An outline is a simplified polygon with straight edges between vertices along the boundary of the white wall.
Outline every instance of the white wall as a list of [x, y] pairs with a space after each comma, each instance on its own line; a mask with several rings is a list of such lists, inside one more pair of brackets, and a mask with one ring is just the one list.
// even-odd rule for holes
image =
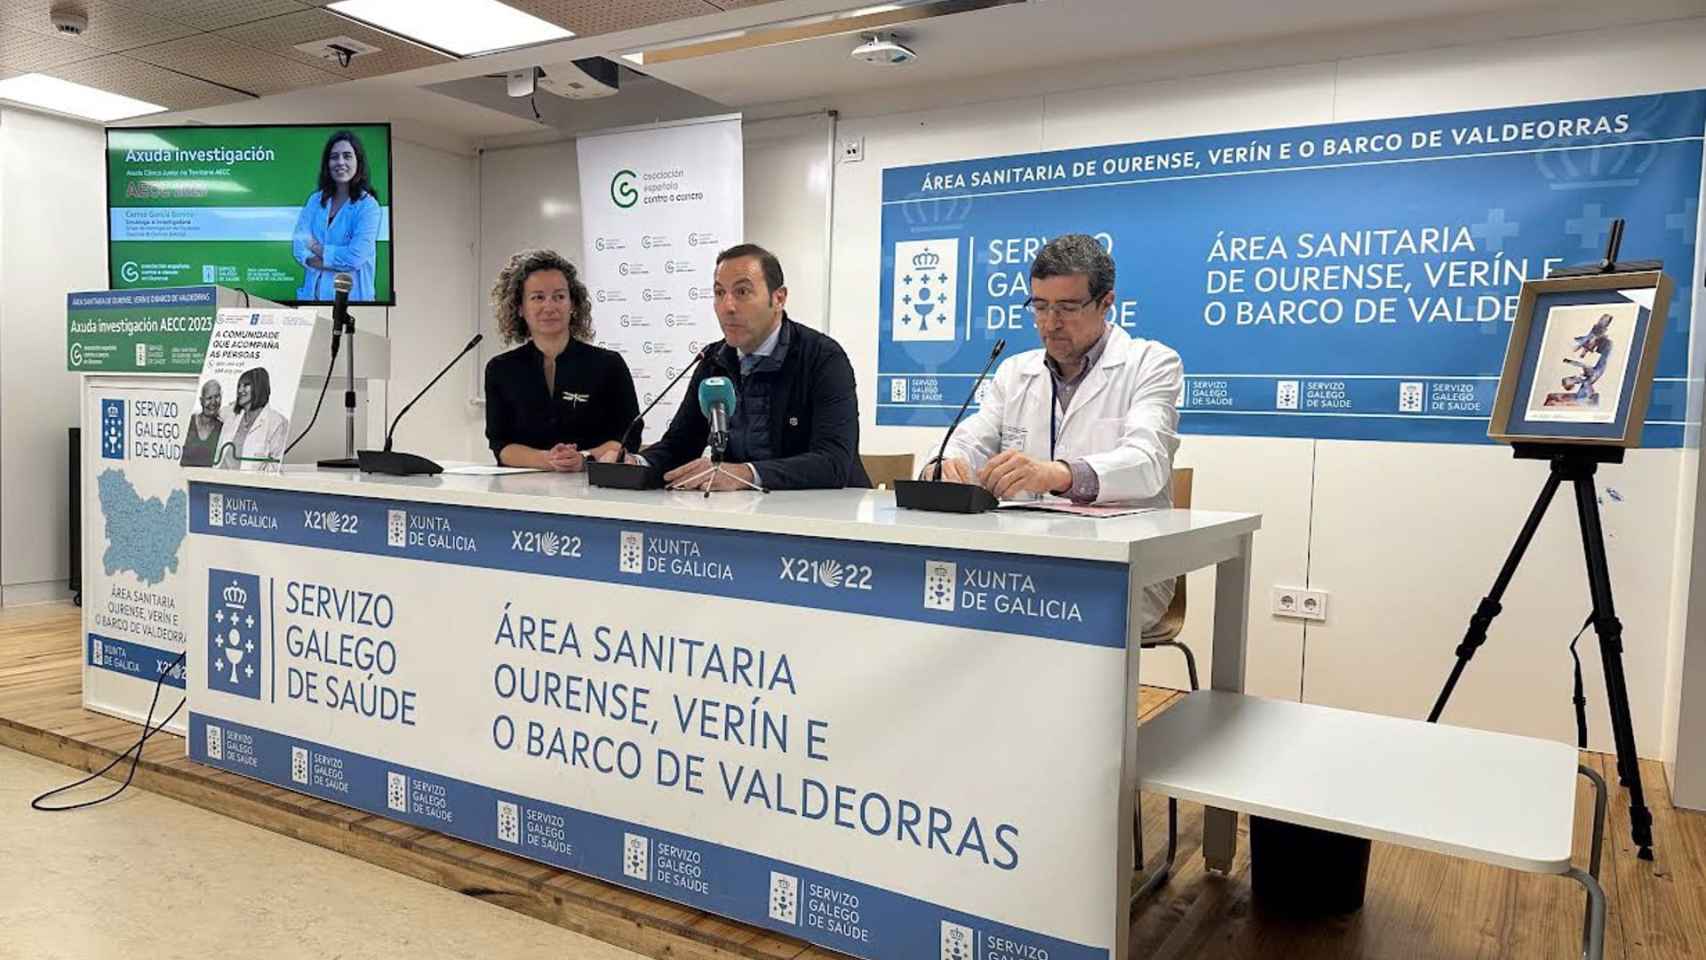
[[826, 260], [827, 200], [831, 172], [828, 115], [818, 115], [749, 123], [743, 126], [745, 174], [745, 222], [747, 238], [774, 251], [783, 264], [789, 296], [788, 313], [793, 319], [820, 330], [827, 330], [832, 319], [827, 301], [828, 283]]
[[[390, 334], [391, 380], [377, 392], [384, 402], [373, 405], [391, 418], [458, 353], [475, 331], [475, 320], [484, 302], [482, 276], [476, 271], [475, 250], [477, 239], [475, 158], [403, 141], [394, 142], [394, 256], [398, 305], [388, 310], [374, 307], [354, 311], [359, 329]], [[439, 458], [484, 461], [489, 457], [482, 438], [483, 412], [472, 403], [466, 386], [479, 358], [470, 352], [398, 424], [394, 448]], [[376, 442], [383, 438], [383, 424], [370, 424], [369, 435]]]
[[[480, 372], [486, 359], [512, 347], [503, 343], [491, 307], [489, 291], [500, 269], [514, 253], [524, 249], [554, 249], [575, 264], [583, 263], [578, 161], [573, 140], [540, 145], [483, 151], [477, 162], [479, 187], [478, 235], [479, 263], [477, 282], [481, 329], [487, 337], [481, 349]], [[595, 309], [593, 319], [595, 327], [612, 321]], [[480, 391], [482, 373], [476, 371], [472, 391]]]
[[[1690, 343], [1688, 412], [1679, 475], [1678, 507], [1672, 580], [1677, 584], [1672, 600], [1671, 640], [1668, 647], [1664, 729], [1669, 736], [1664, 756], [1675, 802], [1694, 809], [1706, 809], [1706, 642], [1700, 638], [1706, 634], [1706, 529], [1697, 520], [1706, 513], [1706, 477], [1701, 474], [1702, 409], [1706, 407], [1706, 339], [1697, 335]], [[1703, 232], [1697, 233], [1695, 277], [1706, 277], [1706, 245], [1699, 242]], [[1706, 183], [1702, 184], [1700, 199], [1701, 215], [1706, 219]], [[1698, 307], [1696, 317], [1706, 316]]]
[[68, 539], [67, 428], [78, 425], [77, 377], [67, 371], [65, 357], [66, 293], [106, 288], [104, 135], [100, 127], [7, 108], [0, 112], [0, 340], [0, 604], [26, 603], [66, 596], [69, 556]]

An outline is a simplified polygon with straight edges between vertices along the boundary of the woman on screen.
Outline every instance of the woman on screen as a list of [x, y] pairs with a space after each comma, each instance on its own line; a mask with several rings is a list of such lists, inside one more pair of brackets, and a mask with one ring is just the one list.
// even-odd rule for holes
[[[492, 291], [496, 322], [506, 342], [522, 345], [490, 360], [485, 370], [486, 432], [492, 452], [500, 465], [569, 472], [584, 470], [585, 460], [622, 449], [622, 435], [639, 413], [633, 378], [621, 354], [594, 345], [590, 298], [573, 265], [552, 250], [529, 250], [515, 254], [499, 275]], [[640, 424], [629, 430], [630, 445], [638, 441]]]
[[221, 439], [219, 466], [226, 469], [257, 470], [276, 470], [282, 460], [288, 440], [288, 419], [270, 407], [270, 375], [264, 367], [253, 367], [240, 374], [236, 389], [236, 398], [231, 417], [226, 424], [226, 436]]
[[366, 151], [354, 132], [340, 129], [332, 134], [324, 147], [318, 177], [318, 189], [310, 195], [299, 216], [293, 234], [293, 256], [304, 267], [304, 279], [296, 294], [299, 301], [333, 301], [335, 297], [334, 276], [344, 272], [352, 278], [351, 303], [374, 302], [377, 246], [383, 216], [380, 203], [372, 187]]

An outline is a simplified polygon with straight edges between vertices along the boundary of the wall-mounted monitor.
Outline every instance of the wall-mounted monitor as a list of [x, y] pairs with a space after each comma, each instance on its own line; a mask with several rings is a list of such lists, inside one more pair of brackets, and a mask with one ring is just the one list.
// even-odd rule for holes
[[353, 280], [351, 304], [395, 305], [392, 245], [392, 153], [390, 124], [196, 126], [113, 128], [107, 129], [108, 249], [109, 286], [114, 289], [218, 284], [283, 304], [325, 304], [334, 301], [334, 276], [347, 272]]

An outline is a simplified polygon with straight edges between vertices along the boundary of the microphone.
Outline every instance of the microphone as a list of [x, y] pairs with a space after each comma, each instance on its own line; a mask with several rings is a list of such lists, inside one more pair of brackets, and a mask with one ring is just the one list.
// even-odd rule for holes
[[983, 369], [974, 383], [973, 388], [959, 410], [945, 435], [935, 461], [933, 480], [941, 481], [942, 465], [946, 447], [971, 401], [976, 395], [978, 389], [996, 360], [1005, 349], [1006, 342], [1004, 338], [997, 340]]
[[483, 333], [477, 333], [441, 371], [406, 404], [393, 420], [386, 432], [383, 449], [379, 451], [366, 450], [358, 451], [359, 466], [363, 472], [375, 472], [403, 476], [424, 474], [435, 475], [442, 472], [443, 467], [430, 459], [407, 453], [394, 453], [392, 449], [394, 432], [403, 416], [453, 367], [483, 340]]
[[737, 397], [733, 384], [726, 376], [708, 377], [701, 381], [698, 391], [698, 401], [701, 412], [711, 424], [709, 441], [713, 454], [712, 463], [720, 463], [728, 442], [728, 418], [736, 409]]
[[340, 329], [340, 324], [348, 324], [353, 330], [353, 323], [348, 312], [348, 303], [353, 284], [353, 278], [348, 273], [339, 273], [334, 276], [334, 303], [333, 307], [334, 333]]
[[[345, 457], [317, 460], [318, 467], [330, 469], [348, 469], [360, 466], [359, 452], [355, 450], [356, 393], [355, 386], [355, 327], [353, 319], [348, 312], [348, 302], [353, 283], [351, 276], [346, 273], [337, 273], [333, 281], [335, 294], [330, 346], [331, 360], [326, 383], [322, 388], [321, 399], [323, 401], [325, 386], [330, 384], [330, 375], [340, 351], [341, 335], [347, 331], [351, 337], [351, 349], [346, 358], [347, 383], [344, 393], [345, 421]], [[316, 416], [320, 408], [316, 403]]]
[[945, 434], [936, 458], [931, 480], [896, 480], [894, 486], [897, 507], [955, 513], [981, 513], [999, 505], [992, 494], [976, 483], [941, 482], [943, 460], [948, 443], [980, 386], [1007, 345], [1005, 339], [997, 339], [985, 365]]

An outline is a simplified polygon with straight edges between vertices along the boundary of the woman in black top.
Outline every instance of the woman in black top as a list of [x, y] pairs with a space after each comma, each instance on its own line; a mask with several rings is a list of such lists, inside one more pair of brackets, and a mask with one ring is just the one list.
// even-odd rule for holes
[[[552, 250], [531, 250], [517, 253], [500, 273], [492, 292], [497, 324], [506, 342], [521, 342], [521, 346], [491, 359], [486, 366], [486, 433], [492, 452], [501, 465], [570, 472], [583, 470], [587, 458], [620, 450], [624, 431], [639, 413], [632, 375], [620, 354], [594, 345], [589, 297], [573, 265]], [[629, 439], [636, 440], [641, 429], [636, 424]]]

